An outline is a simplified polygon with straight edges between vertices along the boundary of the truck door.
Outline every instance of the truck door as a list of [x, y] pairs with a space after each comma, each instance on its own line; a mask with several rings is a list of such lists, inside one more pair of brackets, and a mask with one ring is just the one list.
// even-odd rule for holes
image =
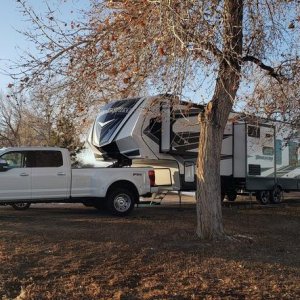
[[70, 166], [64, 164], [62, 152], [58, 150], [39, 150], [37, 151], [31, 151], [31, 155], [33, 167], [32, 168], [32, 199], [65, 199], [69, 197], [70, 187]]
[[27, 200], [31, 199], [31, 168], [26, 168], [26, 161], [27, 153], [24, 151], [11, 151], [3, 154], [0, 158], [1, 162], [0, 173], [0, 200]]

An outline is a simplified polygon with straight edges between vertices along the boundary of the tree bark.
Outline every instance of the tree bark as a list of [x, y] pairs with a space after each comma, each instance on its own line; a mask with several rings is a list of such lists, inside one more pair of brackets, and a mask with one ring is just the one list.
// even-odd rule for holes
[[217, 81], [214, 94], [212, 99], [208, 104], [204, 112], [199, 116], [200, 126], [200, 133], [197, 166], [197, 191], [196, 196], [197, 218], [197, 235], [202, 239], [217, 239], [224, 236], [224, 231], [222, 221], [221, 198], [220, 167], [220, 163], [223, 134], [236, 94], [240, 82], [242, 47], [243, 0], [224, 0], [224, 12], [223, 16], [224, 20], [223, 43], [223, 55], [220, 62]]
[[221, 200], [220, 197], [221, 193], [220, 180], [220, 142], [220, 136], [224, 133], [215, 127], [212, 122], [204, 120], [200, 121], [200, 134], [199, 149], [197, 165], [197, 191], [196, 195], [197, 201], [197, 234], [202, 239], [212, 239], [219, 238], [224, 235], [222, 220]]

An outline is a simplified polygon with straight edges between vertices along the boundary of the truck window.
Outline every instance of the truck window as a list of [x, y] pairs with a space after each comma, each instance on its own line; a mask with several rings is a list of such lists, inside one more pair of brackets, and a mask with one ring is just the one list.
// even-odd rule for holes
[[9, 152], [4, 154], [0, 157], [0, 159], [1, 159], [6, 161], [8, 165], [7, 168], [21, 168], [25, 165], [23, 164], [24, 160], [24, 153], [20, 152]]
[[46, 151], [31, 151], [28, 156], [27, 166], [30, 167], [37, 167], [41, 168], [46, 167], [59, 167], [63, 165], [63, 159], [61, 151], [56, 151], [48, 150], [50, 151], [44, 150]]

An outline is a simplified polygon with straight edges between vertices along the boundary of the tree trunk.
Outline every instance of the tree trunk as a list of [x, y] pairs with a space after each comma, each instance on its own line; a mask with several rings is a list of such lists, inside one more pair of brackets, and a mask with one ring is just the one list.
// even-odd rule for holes
[[220, 169], [220, 143], [221, 145], [220, 136], [224, 135], [220, 128], [215, 127], [212, 122], [202, 120], [200, 123], [200, 134], [199, 149], [197, 165], [197, 191], [196, 195], [197, 201], [197, 215], [198, 219], [197, 228], [197, 233], [200, 238], [205, 239], [213, 239], [221, 237], [224, 233], [223, 229], [221, 204]]
[[223, 57], [221, 58], [215, 90], [212, 100], [208, 104], [204, 112], [199, 116], [200, 126], [200, 134], [197, 165], [197, 191], [196, 195], [197, 213], [197, 235], [202, 239], [217, 239], [223, 237], [224, 233], [222, 221], [221, 198], [220, 167], [220, 162], [223, 134], [236, 94], [240, 81], [241, 67], [240, 67], [242, 51], [242, 30], [243, 8], [243, 0], [225, 0], [223, 20], [224, 27], [223, 36]]

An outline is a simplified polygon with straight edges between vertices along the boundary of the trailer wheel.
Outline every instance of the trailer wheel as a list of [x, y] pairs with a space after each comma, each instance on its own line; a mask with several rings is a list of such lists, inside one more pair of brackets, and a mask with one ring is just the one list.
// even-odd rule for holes
[[283, 196], [283, 193], [280, 187], [279, 186], [275, 186], [271, 193], [271, 197], [270, 198], [271, 202], [275, 204], [279, 204], [282, 200]]
[[116, 187], [108, 193], [106, 204], [108, 209], [113, 215], [120, 216], [125, 216], [129, 214], [132, 210], [134, 207], [136, 195], [131, 191], [124, 188], [118, 187]]
[[27, 202], [23, 203], [15, 203], [10, 205], [16, 210], [24, 210], [28, 209], [31, 205], [31, 203], [30, 202]]
[[270, 191], [257, 191], [256, 193], [256, 197], [257, 201], [264, 205], [268, 204], [270, 201]]

